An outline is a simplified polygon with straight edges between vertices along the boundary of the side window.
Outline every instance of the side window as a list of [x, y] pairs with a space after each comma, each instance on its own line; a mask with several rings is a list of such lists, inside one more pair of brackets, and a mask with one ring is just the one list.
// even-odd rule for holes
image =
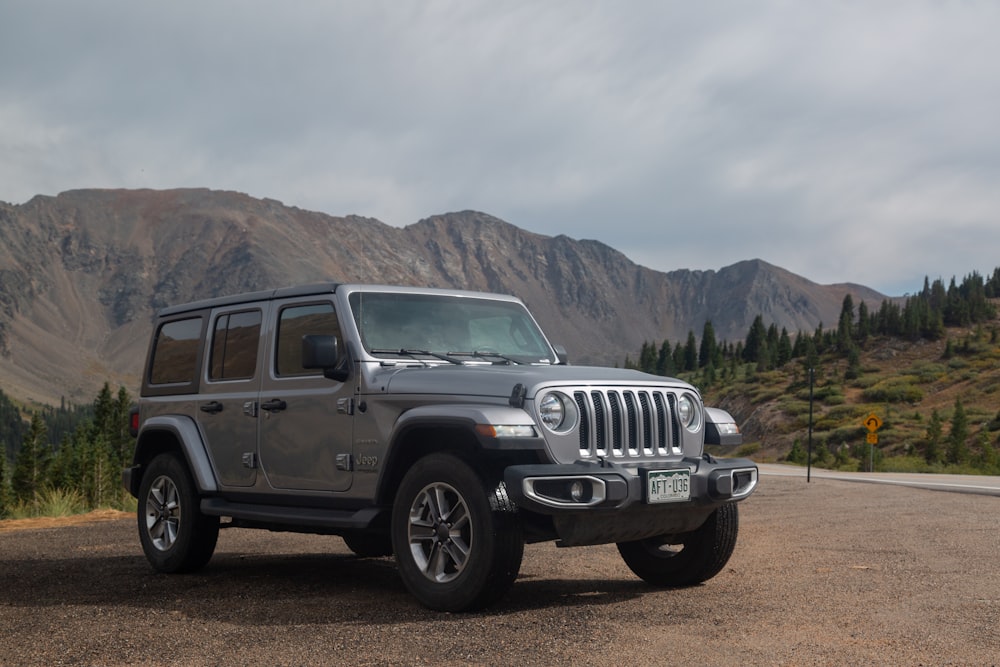
[[217, 318], [212, 338], [209, 378], [215, 380], [249, 379], [255, 376], [262, 316], [259, 310], [223, 314]]
[[304, 369], [302, 362], [302, 340], [304, 335], [340, 335], [337, 319], [332, 304], [328, 303], [290, 306], [281, 310], [278, 322], [277, 341], [276, 345], [277, 355], [275, 368], [277, 376], [318, 375], [320, 371], [313, 369]]
[[167, 384], [192, 383], [196, 380], [197, 370], [198, 350], [201, 336], [202, 318], [197, 317], [165, 323], [161, 326], [155, 337], [149, 380], [152, 385]]

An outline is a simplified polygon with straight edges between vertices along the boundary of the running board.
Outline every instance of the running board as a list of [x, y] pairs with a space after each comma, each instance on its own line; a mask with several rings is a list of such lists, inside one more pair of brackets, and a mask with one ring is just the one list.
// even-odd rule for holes
[[284, 526], [293, 530], [297, 527], [311, 529], [362, 530], [373, 528], [384, 511], [374, 506], [358, 510], [342, 510], [294, 507], [230, 502], [221, 498], [203, 498], [200, 505], [201, 512], [207, 515], [232, 517], [235, 521]]

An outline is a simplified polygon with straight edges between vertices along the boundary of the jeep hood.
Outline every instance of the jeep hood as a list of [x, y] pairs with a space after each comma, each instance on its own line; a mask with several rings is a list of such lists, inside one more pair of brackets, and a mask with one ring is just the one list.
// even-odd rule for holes
[[384, 393], [399, 395], [441, 394], [508, 398], [517, 384], [524, 385], [528, 399], [543, 387], [559, 386], [614, 385], [624, 386], [651, 385], [680, 387], [698, 393], [691, 385], [677, 379], [651, 375], [632, 370], [602, 367], [570, 366], [527, 366], [448, 365], [422, 368], [412, 367], [385, 370], [379, 373], [377, 381]]

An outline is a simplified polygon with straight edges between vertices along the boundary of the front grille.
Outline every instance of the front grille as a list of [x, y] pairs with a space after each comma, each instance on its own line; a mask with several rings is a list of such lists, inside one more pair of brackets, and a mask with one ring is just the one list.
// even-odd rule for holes
[[579, 445], [581, 455], [585, 458], [629, 458], [672, 455], [681, 452], [680, 426], [676, 416], [676, 396], [666, 391], [654, 389], [609, 389], [576, 390], [573, 395], [580, 414]]

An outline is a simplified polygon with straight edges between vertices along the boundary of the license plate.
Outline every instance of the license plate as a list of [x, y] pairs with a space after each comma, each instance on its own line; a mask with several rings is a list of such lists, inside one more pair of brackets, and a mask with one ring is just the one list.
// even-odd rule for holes
[[690, 470], [648, 471], [646, 480], [647, 494], [646, 502], [650, 504], [685, 501], [690, 500]]

